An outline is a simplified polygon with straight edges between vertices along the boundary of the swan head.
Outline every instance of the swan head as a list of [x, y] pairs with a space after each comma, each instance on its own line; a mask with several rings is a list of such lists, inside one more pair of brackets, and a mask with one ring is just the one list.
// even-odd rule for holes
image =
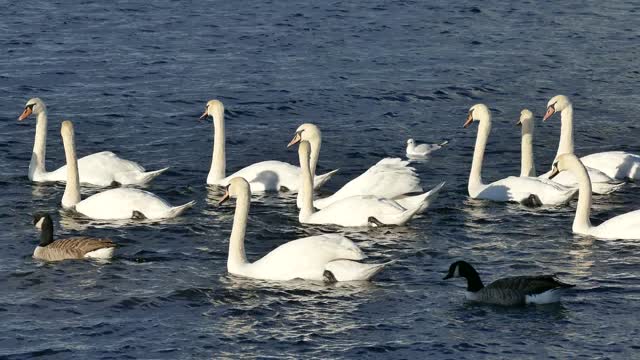
[[524, 108], [521, 112], [520, 118], [516, 124], [517, 126], [521, 126], [528, 127], [533, 125], [533, 113], [529, 110]]
[[415, 143], [414, 139], [408, 139], [407, 141], [407, 145], [415, 145]]
[[18, 120], [21, 121], [33, 114], [37, 115], [41, 113], [46, 111], [46, 106], [43, 101], [39, 98], [33, 98], [28, 100], [25, 106], [23, 113], [19, 116]]
[[487, 106], [483, 104], [476, 104], [469, 109], [468, 115], [466, 121], [462, 127], [466, 128], [471, 125], [472, 121], [480, 121], [486, 119], [490, 117], [490, 112]]
[[234, 196], [236, 198], [242, 194], [250, 194], [250, 186], [248, 182], [244, 178], [240, 177], [236, 177], [231, 179], [226, 187], [226, 191], [224, 195], [219, 202], [218, 205], [222, 204]]
[[549, 100], [547, 104], [547, 109], [542, 121], [545, 121], [551, 117], [554, 113], [558, 112], [562, 112], [567, 107], [571, 106], [571, 103], [568, 97], [564, 95], [556, 95]]
[[216, 116], [220, 116], [220, 115], [224, 114], [224, 107], [221, 101], [214, 99], [208, 101], [204, 112], [200, 117], [199, 119], [202, 120], [210, 116], [215, 120]]
[[552, 170], [549, 176], [549, 180], [553, 178], [561, 172], [569, 169], [577, 163], [582, 164], [580, 160], [577, 157], [577, 156], [571, 153], [566, 153], [558, 156], [554, 162], [552, 166]]
[[293, 138], [286, 147], [290, 147], [298, 143], [303, 141], [314, 142], [319, 142], [321, 139], [321, 132], [318, 126], [311, 123], [306, 123], [301, 125], [297, 128]]
[[64, 139], [68, 139], [73, 138], [74, 134], [74, 130], [72, 121], [66, 120], [62, 122], [61, 129], [61, 134], [63, 138]]

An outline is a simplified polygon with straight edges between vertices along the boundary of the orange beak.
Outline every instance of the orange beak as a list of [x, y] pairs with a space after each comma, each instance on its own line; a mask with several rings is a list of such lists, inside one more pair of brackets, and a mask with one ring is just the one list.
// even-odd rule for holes
[[204, 120], [208, 115], [208, 113], [206, 109], [203, 114], [199, 117], [199, 120]]
[[22, 114], [19, 116], [18, 121], [21, 121], [25, 119], [31, 115], [32, 113], [32, 108], [26, 106]]
[[301, 140], [301, 136], [300, 132], [297, 132], [291, 141], [288, 143], [287, 147], [291, 147], [291, 146], [296, 144], [300, 142]]
[[473, 117], [472, 112], [469, 112], [468, 116], [465, 123], [464, 123], [463, 127], [466, 128], [473, 122]]
[[228, 200], [229, 200], [230, 196], [228, 190], [227, 190], [224, 195], [220, 200], [218, 203], [218, 205], [221, 205]]
[[555, 109], [553, 105], [552, 105], [548, 107], [546, 112], [543, 118], [543, 121], [545, 121], [549, 118], [555, 113]]

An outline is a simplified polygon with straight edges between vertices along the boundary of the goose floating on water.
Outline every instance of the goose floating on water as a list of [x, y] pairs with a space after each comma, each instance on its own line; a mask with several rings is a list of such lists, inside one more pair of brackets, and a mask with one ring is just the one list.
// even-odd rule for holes
[[[300, 168], [285, 162], [273, 160], [258, 162], [241, 169], [226, 177], [225, 135], [224, 106], [220, 100], [211, 100], [207, 103], [205, 111], [199, 119], [203, 119], [209, 116], [213, 118], [214, 137], [212, 163], [207, 179], [207, 184], [212, 185], [227, 186], [231, 178], [242, 177], [249, 181], [252, 192], [273, 191], [279, 191], [285, 189], [294, 192], [298, 191]], [[321, 139], [319, 138], [312, 143], [312, 167], [314, 174], [318, 160], [321, 143]], [[339, 170], [334, 170], [325, 174], [317, 176], [314, 188], [319, 188], [330, 179]]]
[[464, 261], [457, 261], [450, 265], [448, 273], [443, 279], [444, 280], [456, 277], [464, 277], [467, 281], [467, 291], [466, 298], [471, 301], [507, 306], [531, 304], [543, 304], [552, 303], [560, 301], [560, 297], [564, 290], [576, 286], [561, 282], [552, 275], [526, 276], [507, 277], [497, 280], [486, 286], [482, 282], [479, 275], [473, 267], [468, 263]]
[[[116, 183], [123, 185], [137, 185], [146, 184], [169, 168], [146, 172], [142, 166], [134, 162], [120, 158], [112, 152], [104, 151], [83, 157], [78, 160], [79, 178], [81, 183], [99, 186], [110, 186]], [[53, 172], [47, 172], [45, 165], [47, 126], [47, 112], [45, 103], [40, 98], [33, 98], [27, 101], [25, 109], [17, 120], [21, 121], [33, 114], [37, 116], [35, 139], [28, 175], [29, 179], [34, 182], [65, 182], [67, 174], [66, 164]]]
[[35, 214], [33, 221], [34, 225], [41, 230], [41, 239], [33, 254], [34, 258], [47, 261], [58, 261], [70, 259], [85, 259], [89, 258], [98, 259], [111, 259], [117, 245], [109, 239], [85, 237], [74, 237], [54, 240], [53, 235], [53, 223], [49, 214]]
[[307, 237], [291, 241], [279, 246], [258, 260], [251, 262], [247, 260], [244, 244], [251, 196], [249, 183], [244, 178], [234, 178], [229, 181], [226, 192], [220, 201], [220, 205], [230, 198], [236, 198], [236, 205], [232, 229], [229, 241], [229, 251], [227, 265], [228, 272], [235, 275], [251, 278], [266, 280], [278, 280], [283, 281], [297, 279], [324, 281], [356, 281], [369, 280], [390, 263], [372, 264], [359, 263], [366, 257], [356, 244], [344, 236], [336, 234], [328, 234]]

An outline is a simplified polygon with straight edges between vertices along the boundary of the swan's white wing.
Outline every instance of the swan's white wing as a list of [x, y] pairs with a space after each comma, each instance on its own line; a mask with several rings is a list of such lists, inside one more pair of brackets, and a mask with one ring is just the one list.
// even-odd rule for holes
[[607, 239], [617, 239], [640, 240], [640, 210], [629, 212], [612, 218], [602, 223], [593, 230], [592, 234], [597, 237]]
[[167, 217], [171, 210], [171, 205], [164, 200], [149, 192], [137, 189], [129, 188], [115, 188], [93, 195], [77, 204], [76, 203], [75, 210], [89, 218], [110, 220], [119, 219], [130, 219], [133, 215], [133, 211], [137, 211], [141, 213], [149, 219], [157, 219]]
[[623, 180], [627, 178], [634, 179], [640, 179], [640, 155], [630, 153], [621, 151], [611, 151], [607, 152], [601, 152], [585, 156], [580, 159], [585, 166], [600, 170], [610, 177]]
[[[608, 194], [617, 190], [623, 186], [624, 182], [612, 178], [601, 171], [593, 168], [587, 167], [586, 166], [592, 186], [592, 191], [597, 194]], [[569, 171], [563, 171], [554, 177], [552, 181], [568, 187], [577, 187], [578, 184], [574, 175]], [[552, 172], [551, 170], [546, 173], [539, 176], [540, 179], [548, 179]]]
[[[80, 182], [90, 184], [101, 186], [110, 186], [116, 179], [115, 174], [122, 173], [130, 173], [139, 174], [146, 170], [137, 163], [118, 157], [114, 152], [104, 151], [83, 157], [78, 160], [78, 165]], [[67, 173], [67, 166], [65, 165], [47, 175], [50, 181], [66, 181]]]
[[347, 238], [337, 234], [324, 234], [326, 235], [313, 236], [291, 241], [280, 246], [270, 252], [258, 261], [248, 265], [249, 275], [257, 278], [275, 280], [288, 280], [299, 278], [310, 280], [323, 280], [323, 274], [326, 265], [330, 262], [338, 259], [361, 260], [366, 257], [356, 244]]
[[410, 216], [407, 212], [409, 211], [393, 200], [378, 197], [370, 195], [362, 195], [360, 196], [352, 196], [332, 203], [328, 206], [310, 215], [304, 223], [323, 224], [331, 224], [354, 227], [367, 226], [371, 224], [368, 218], [373, 217], [384, 224], [401, 224], [408, 220], [406, 216]]
[[565, 187], [559, 184], [549, 180], [529, 177], [518, 177], [513, 176], [497, 181], [485, 186], [474, 198], [486, 199], [496, 201], [513, 201], [520, 202], [526, 199], [533, 194], [537, 196], [543, 204], [550, 205], [555, 205], [564, 203], [573, 197], [577, 191], [577, 189]]
[[372, 195], [384, 198], [393, 198], [407, 193], [416, 192], [421, 192], [422, 188], [419, 183], [419, 179], [415, 172], [414, 168], [408, 166], [409, 162], [396, 158], [386, 158], [381, 160], [375, 165], [359, 176], [346, 184], [332, 196], [322, 199], [315, 200], [314, 205], [318, 208], [323, 208], [338, 200], [357, 195]]

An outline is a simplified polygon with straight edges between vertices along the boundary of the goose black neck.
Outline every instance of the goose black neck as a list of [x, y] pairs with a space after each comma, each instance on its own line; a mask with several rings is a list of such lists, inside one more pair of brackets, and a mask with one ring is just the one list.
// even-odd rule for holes
[[460, 270], [460, 276], [467, 278], [467, 291], [476, 292], [484, 288], [484, 285], [480, 278], [480, 277], [476, 270], [470, 265], [466, 266], [461, 266]]
[[41, 238], [39, 246], [43, 247], [48, 245], [52, 243], [53, 241], [53, 225], [52, 221], [49, 216], [45, 216], [42, 221], [41, 232]]

